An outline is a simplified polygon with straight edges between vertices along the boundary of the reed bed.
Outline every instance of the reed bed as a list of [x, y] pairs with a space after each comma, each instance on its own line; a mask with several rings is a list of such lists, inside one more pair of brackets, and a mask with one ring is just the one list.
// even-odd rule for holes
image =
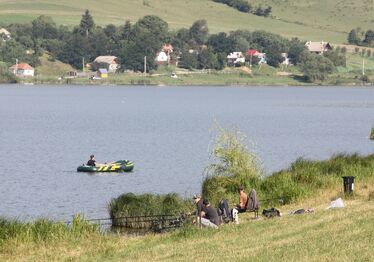
[[136, 195], [132, 193], [125, 193], [114, 199], [112, 199], [108, 207], [109, 213], [112, 220], [112, 225], [117, 226], [131, 228], [151, 228], [153, 222], [159, 218], [164, 220], [163, 216], [167, 215], [169, 218], [174, 216], [177, 217], [184, 213], [189, 212], [193, 209], [192, 200], [184, 199], [174, 193], [163, 195], [148, 194]]
[[68, 224], [63, 222], [56, 222], [45, 219], [41, 219], [31, 222], [23, 222], [13, 219], [0, 218], [0, 246], [10, 241], [13, 241], [26, 243], [30, 242], [37, 243], [48, 242], [48, 243], [59, 240], [73, 239], [77, 239], [94, 234], [99, 234], [100, 230], [98, 225], [87, 222], [79, 215], [74, 217], [72, 222]]

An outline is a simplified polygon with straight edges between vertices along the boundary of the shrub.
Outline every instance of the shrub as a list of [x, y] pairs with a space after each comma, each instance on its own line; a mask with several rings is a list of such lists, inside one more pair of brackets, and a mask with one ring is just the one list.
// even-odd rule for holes
[[335, 69], [333, 62], [329, 59], [323, 56], [322, 56], [315, 54], [311, 54], [307, 51], [303, 51], [303, 52], [300, 56], [300, 68], [303, 73], [308, 80], [308, 81], [313, 82], [319, 80], [324, 80], [327, 76], [327, 75], [332, 73]]
[[182, 213], [187, 213], [193, 210], [193, 205], [191, 200], [183, 199], [174, 193], [163, 195], [148, 194], [136, 195], [132, 193], [125, 193], [116, 198], [111, 200], [108, 208], [111, 219], [114, 226], [119, 226], [119, 225], [131, 228], [146, 228], [151, 226], [151, 221], [143, 222], [145, 221], [137, 221], [138, 217], [147, 216], [172, 215], [178, 216]]
[[212, 203], [217, 204], [223, 197], [233, 202], [237, 197], [237, 192], [238, 186], [242, 185], [247, 189], [255, 187], [259, 185], [262, 172], [259, 164], [259, 160], [255, 154], [247, 148], [247, 138], [240, 132], [236, 129], [228, 131], [218, 127], [219, 132], [215, 139], [212, 155], [216, 161], [205, 169], [205, 178], [203, 182], [202, 189], [203, 197], [209, 199]]

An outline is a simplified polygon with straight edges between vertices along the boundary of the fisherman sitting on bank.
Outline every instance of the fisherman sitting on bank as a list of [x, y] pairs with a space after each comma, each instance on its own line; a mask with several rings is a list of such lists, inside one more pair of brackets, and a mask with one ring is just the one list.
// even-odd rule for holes
[[202, 226], [209, 227], [211, 227], [217, 229], [220, 223], [220, 219], [218, 213], [217, 214], [217, 209], [212, 207], [207, 199], [204, 199], [203, 201], [204, 207], [202, 213], [201, 222]]
[[239, 224], [239, 220], [238, 213], [241, 213], [246, 212], [247, 208], [246, 205], [248, 200], [248, 196], [247, 195], [244, 191], [244, 187], [243, 186], [239, 186], [238, 190], [239, 192], [239, 204], [236, 205], [232, 210], [232, 217], [236, 224]]

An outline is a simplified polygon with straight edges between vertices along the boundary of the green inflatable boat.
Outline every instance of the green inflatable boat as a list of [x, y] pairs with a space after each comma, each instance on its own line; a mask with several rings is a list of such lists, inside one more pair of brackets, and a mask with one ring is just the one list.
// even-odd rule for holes
[[132, 162], [128, 160], [119, 160], [119, 161], [103, 164], [101, 164], [97, 166], [89, 166], [84, 164], [78, 167], [77, 170], [79, 172], [130, 172], [133, 170], [134, 166], [133, 162]]

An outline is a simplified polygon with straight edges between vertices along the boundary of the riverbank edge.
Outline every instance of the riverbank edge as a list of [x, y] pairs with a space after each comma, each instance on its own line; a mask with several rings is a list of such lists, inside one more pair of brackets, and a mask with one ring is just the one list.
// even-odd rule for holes
[[[256, 261], [279, 261], [280, 253], [283, 259], [293, 261], [319, 261], [317, 259], [337, 261], [347, 261], [358, 256], [367, 259], [361, 261], [371, 261], [374, 257], [370, 250], [361, 248], [370, 246], [372, 233], [368, 230], [372, 225], [371, 219], [374, 214], [372, 190], [374, 186], [373, 181], [369, 183], [360, 183], [356, 190], [361, 192], [351, 197], [344, 198], [345, 208], [334, 210], [326, 210], [329, 200], [339, 195], [341, 191], [340, 187], [324, 191], [320, 195], [307, 199], [296, 205], [286, 205], [281, 207], [282, 218], [253, 220], [253, 214], [240, 214], [240, 225], [231, 224], [223, 225], [217, 230], [206, 228], [187, 227], [176, 231], [162, 234], [131, 235], [105, 234], [83, 231], [84, 235], [68, 236], [63, 239], [39, 240], [24, 243], [18, 240], [0, 243], [0, 260], [9, 261], [41, 260], [66, 261], [135, 261], [164, 261], [205, 260], [221, 260], [232, 259], [244, 261], [250, 258]], [[313, 207], [315, 213], [299, 215], [287, 215], [290, 210]], [[334, 248], [326, 250], [330, 246]]]
[[264, 83], [238, 84], [218, 84], [214, 83], [210, 84], [197, 84], [193, 83], [189, 84], [188, 83], [176, 84], [166, 84], [162, 83], [154, 84], [136, 84], [125, 82], [121, 83], [101, 82], [83, 82], [77, 83], [71, 82], [67, 83], [55, 82], [42, 82], [44, 83], [36, 82], [8, 82], [10, 83], [1, 82], [0, 86], [35, 86], [48, 86], [52, 85], [57, 86], [116, 86], [120, 87], [121, 86], [142, 87], [146, 86], [153, 87], [250, 87], [313, 87], [370, 87], [374, 87], [374, 83], [367, 83], [363, 84], [357, 83], [344, 83], [340, 84], [328, 83], [305, 83], [301, 82], [296, 84], [268, 83], [264, 84]]
[[72, 78], [63, 78], [51, 75], [42, 77], [38, 76], [31, 78], [16, 78], [16, 81], [2, 81], [0, 84], [46, 85], [117, 85], [146, 86], [256, 86], [342, 86], [373, 86], [374, 82], [364, 82], [357, 78], [347, 77], [340, 77], [342, 75], [332, 76], [323, 81], [315, 82], [304, 81], [300, 75], [275, 76], [270, 74], [256, 75], [248, 75], [238, 72], [225, 74], [204, 73], [185, 75], [182, 74], [179, 78], [172, 78], [167, 75], [131, 75], [116, 74], [112, 75], [108, 78], [104, 79]]

